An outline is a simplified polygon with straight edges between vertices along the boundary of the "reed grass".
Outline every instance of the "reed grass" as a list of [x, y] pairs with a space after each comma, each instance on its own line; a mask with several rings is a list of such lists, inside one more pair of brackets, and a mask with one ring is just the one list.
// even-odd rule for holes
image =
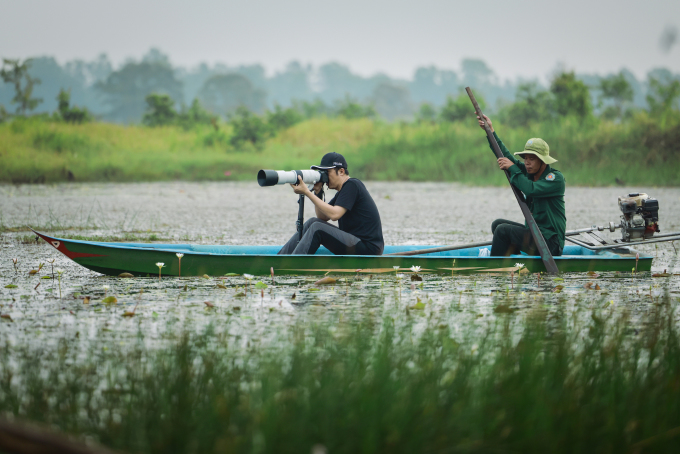
[[[128, 126], [100, 123], [77, 125], [47, 122], [39, 119], [17, 119], [11, 123], [0, 124], [0, 183], [44, 183], [66, 181], [109, 181], [208, 180], [253, 180], [259, 168], [290, 169], [307, 168], [327, 152], [334, 151], [345, 155], [350, 165], [350, 173], [359, 178], [377, 180], [450, 181], [485, 185], [505, 185], [504, 175], [496, 169], [484, 134], [473, 121], [458, 123], [387, 123], [366, 119], [316, 118], [302, 122], [269, 139], [261, 151], [254, 147], [236, 149], [228, 143], [232, 131], [226, 123], [217, 132], [211, 125], [188, 130], [177, 127], [150, 128], [137, 125]], [[496, 120], [496, 129], [508, 147], [519, 152], [528, 138], [540, 136], [550, 144], [552, 154], [560, 161], [554, 166], [565, 174], [569, 185], [649, 185], [672, 186], [680, 184], [680, 178], [675, 165], [680, 155], [680, 121], [670, 121], [662, 127], [642, 112], [626, 122], [618, 123], [597, 119], [584, 122], [568, 119], [535, 125], [530, 128], [508, 128]]]
[[[500, 315], [490, 325], [470, 325], [453, 335], [449, 327], [432, 320], [422, 325], [423, 318], [400, 311], [389, 312], [384, 319], [331, 317], [322, 322], [295, 321], [281, 342], [243, 346], [240, 340], [209, 327], [199, 335], [186, 329], [169, 348], [152, 348], [141, 330], [133, 344], [65, 339], [40, 351], [25, 344], [5, 345], [0, 350], [0, 408], [7, 413], [49, 424], [82, 437], [92, 437], [113, 448], [135, 453], [272, 452], [306, 452], [323, 449], [333, 453], [412, 452], [522, 452], [553, 453], [582, 452], [676, 452], [680, 446], [680, 334], [671, 298], [666, 294], [643, 320], [631, 320], [628, 314], [593, 308], [588, 318], [535, 308], [518, 332], [512, 315]], [[228, 322], [241, 326], [237, 316]]]

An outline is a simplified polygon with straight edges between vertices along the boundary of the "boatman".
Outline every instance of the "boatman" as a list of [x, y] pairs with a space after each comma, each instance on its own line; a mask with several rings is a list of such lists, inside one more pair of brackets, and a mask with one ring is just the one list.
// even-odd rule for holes
[[[279, 254], [314, 254], [321, 245], [336, 255], [379, 255], [383, 254], [384, 244], [380, 216], [376, 205], [363, 183], [355, 178], [350, 178], [346, 160], [341, 154], [332, 152], [324, 155], [319, 166], [311, 166], [313, 170], [328, 171], [328, 188], [338, 190], [337, 194], [327, 203], [323, 199], [323, 183], [319, 182], [314, 185], [313, 192], [303, 183], [302, 178], [298, 177], [299, 185], [291, 185], [296, 194], [306, 196], [314, 204], [316, 217], [309, 219], [303, 226], [301, 241], [297, 233], [284, 245]], [[338, 221], [339, 228], [331, 224], [329, 221]]]
[[[527, 204], [553, 256], [561, 256], [564, 247], [566, 223], [564, 196], [565, 190], [565, 179], [561, 172], [551, 167], [557, 160], [549, 156], [549, 146], [543, 139], [535, 138], [527, 140], [524, 150], [513, 154], [523, 158], [523, 163], [516, 159], [508, 150], [495, 132], [490, 119], [484, 114], [484, 120], [477, 116], [480, 127], [484, 129], [485, 123], [489, 126], [504, 156], [497, 160], [500, 169], [508, 171], [511, 183], [525, 195]], [[497, 218], [492, 224], [493, 239], [491, 256], [507, 256], [521, 251], [531, 255], [539, 255], [528, 225]]]

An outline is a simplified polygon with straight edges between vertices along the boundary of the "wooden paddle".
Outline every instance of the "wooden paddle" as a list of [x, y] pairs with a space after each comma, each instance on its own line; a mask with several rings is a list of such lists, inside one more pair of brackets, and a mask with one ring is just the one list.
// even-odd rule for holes
[[408, 256], [425, 254], [455, 250], [460, 249], [488, 246], [492, 244], [491, 240], [484, 242], [472, 243], [438, 247], [410, 251], [396, 252], [383, 255], [385, 256]]
[[[513, 192], [520, 207], [538, 250], [545, 267], [549, 274], [557, 274], [559, 271], [542, 234], [533, 216], [530, 211], [523, 195], [515, 186], [511, 184]], [[504, 157], [496, 140], [488, 125], [485, 121], [484, 127], [495, 154], [499, 158]], [[484, 118], [482, 111], [473, 94], [470, 87], [465, 87], [478, 116], [483, 120]], [[510, 176], [507, 170], [504, 171], [510, 184]]]

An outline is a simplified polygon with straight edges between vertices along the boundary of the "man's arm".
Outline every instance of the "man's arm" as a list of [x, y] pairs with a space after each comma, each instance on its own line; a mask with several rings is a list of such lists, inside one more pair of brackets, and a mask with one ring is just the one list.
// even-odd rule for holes
[[[524, 163], [515, 158], [514, 156], [507, 148], [498, 136], [493, 128], [492, 123], [488, 116], [484, 115], [483, 120], [478, 117], [478, 123], [483, 130], [485, 122], [489, 127], [491, 131], [499, 146], [499, 147], [505, 158], [509, 159], [512, 163], [514, 165], [518, 166], [521, 171], [525, 171]], [[493, 147], [490, 140], [487, 135], [487, 140], [489, 141], [489, 145], [493, 152]]]
[[527, 196], [536, 197], [548, 197], [564, 195], [565, 189], [565, 183], [564, 178], [559, 172], [551, 172], [552, 180], [548, 180], [544, 178], [534, 181], [526, 176], [515, 167], [510, 167], [508, 170], [510, 174], [510, 182]]
[[345, 208], [328, 204], [312, 193], [302, 181], [302, 177], [298, 176], [299, 185], [291, 185], [295, 193], [305, 195], [314, 204], [316, 216], [320, 219], [326, 221], [330, 220], [335, 221], [339, 220], [347, 211]]
[[[514, 156], [507, 148], [498, 136], [494, 130], [493, 134], [504, 156], [504, 157], [508, 159], [522, 171], [524, 171], [525, 167], [524, 163], [515, 158]], [[491, 142], [489, 147], [492, 147]], [[487, 136], [487, 140], [489, 140], [488, 138]]]

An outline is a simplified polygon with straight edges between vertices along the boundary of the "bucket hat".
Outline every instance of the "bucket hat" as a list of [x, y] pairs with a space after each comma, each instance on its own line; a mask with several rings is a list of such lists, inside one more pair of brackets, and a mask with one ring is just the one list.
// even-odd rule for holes
[[558, 161], [549, 155], [549, 146], [543, 139], [539, 138], [530, 138], [526, 143], [523, 151], [514, 153], [516, 155], [522, 157], [527, 154], [531, 154], [535, 155], [542, 161], [546, 164], [551, 164]]

